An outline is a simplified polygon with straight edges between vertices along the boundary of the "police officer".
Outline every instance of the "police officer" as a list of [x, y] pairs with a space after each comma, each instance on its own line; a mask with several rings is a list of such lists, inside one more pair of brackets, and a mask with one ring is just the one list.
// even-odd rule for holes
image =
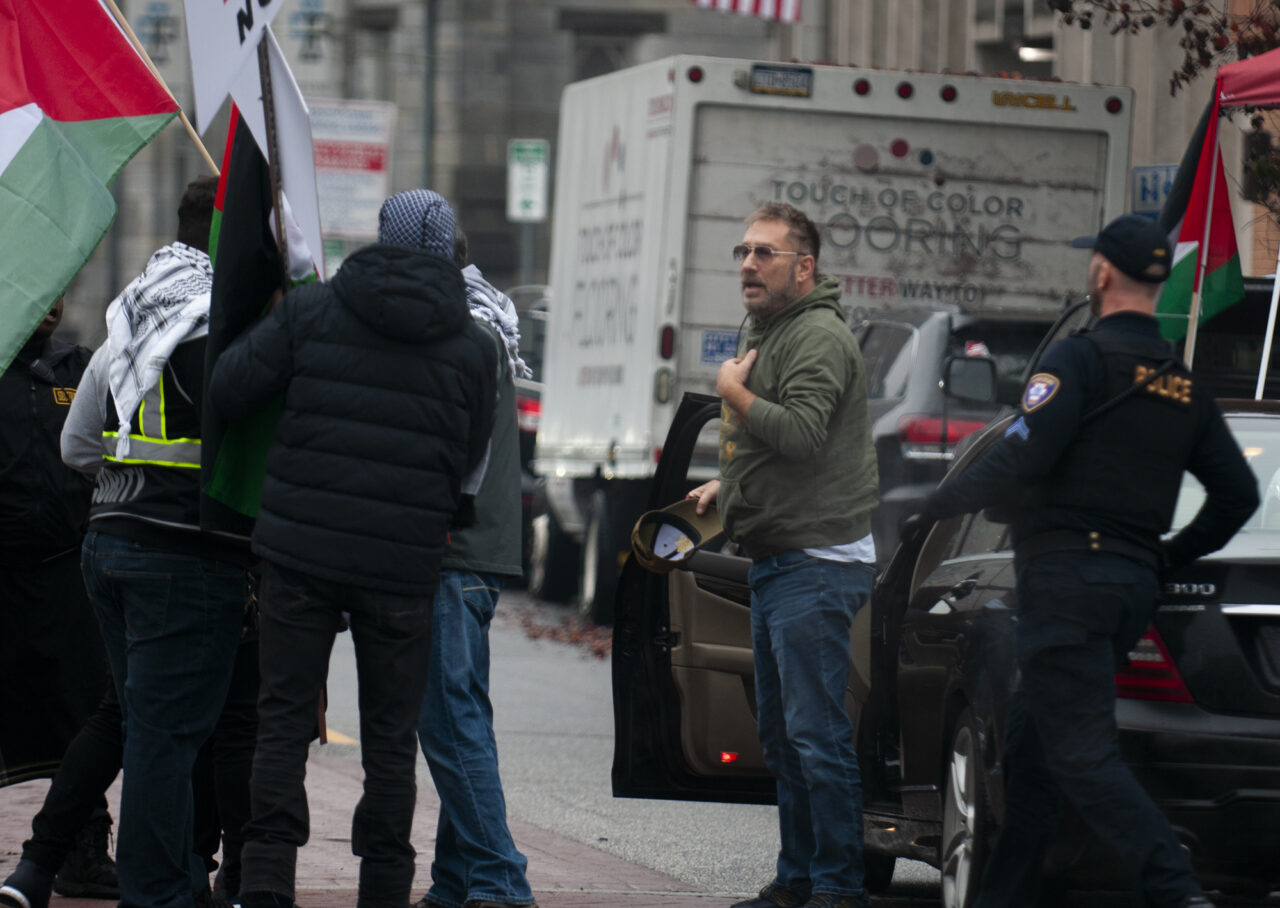
[[[1063, 796], [1095, 834], [1120, 856], [1145, 904], [1165, 908], [1211, 908], [1171, 827], [1119, 758], [1113, 675], [1116, 666], [1147, 628], [1157, 602], [1159, 572], [1191, 561], [1224, 545], [1258, 505], [1257, 483], [1209, 392], [1161, 339], [1153, 313], [1160, 286], [1170, 273], [1171, 249], [1156, 224], [1128, 214], [1074, 244], [1094, 249], [1088, 272], [1091, 305], [1098, 323], [1049, 347], [1023, 392], [1020, 416], [988, 453], [925, 500], [923, 518], [940, 519], [994, 505], [1012, 506], [1018, 605], [1017, 648], [1021, 679], [1012, 703], [1004, 758], [1006, 811], [1000, 835], [984, 875], [976, 908], [1038, 905], [1039, 869], [1056, 830]], [[1165, 543], [1160, 539], [1170, 524], [1184, 469], [1199, 478], [1208, 496], [1193, 522]]]

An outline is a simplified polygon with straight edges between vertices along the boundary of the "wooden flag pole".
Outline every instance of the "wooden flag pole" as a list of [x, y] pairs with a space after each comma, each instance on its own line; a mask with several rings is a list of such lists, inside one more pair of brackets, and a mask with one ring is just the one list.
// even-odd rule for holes
[[[169, 88], [145, 49], [114, 0], [104, 0], [118, 23], [166, 93], [177, 103], [177, 99]], [[178, 117], [214, 176], [220, 176], [220, 171], [180, 105], [178, 103]]]
[[279, 167], [280, 158], [275, 113], [273, 86], [270, 68], [270, 56], [267, 40], [270, 33], [269, 27], [264, 32], [257, 48], [257, 52], [268, 148], [268, 167], [275, 212], [275, 230], [277, 246], [281, 260], [282, 278], [281, 288], [287, 291], [290, 286], [290, 271], [281, 174]]

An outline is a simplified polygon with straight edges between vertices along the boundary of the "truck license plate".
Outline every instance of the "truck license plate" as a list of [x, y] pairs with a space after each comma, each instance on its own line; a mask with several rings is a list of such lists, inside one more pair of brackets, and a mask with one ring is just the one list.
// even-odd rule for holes
[[750, 90], [754, 93], [803, 97], [812, 96], [813, 71], [812, 67], [784, 65], [753, 64], [750, 77]]

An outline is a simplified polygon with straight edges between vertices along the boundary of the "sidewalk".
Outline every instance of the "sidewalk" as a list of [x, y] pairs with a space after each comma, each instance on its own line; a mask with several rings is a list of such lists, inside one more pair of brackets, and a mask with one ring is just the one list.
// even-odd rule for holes
[[[518, 847], [529, 858], [529, 879], [541, 908], [723, 908], [735, 899], [692, 890], [681, 881], [528, 824], [513, 822], [510, 827]], [[358, 860], [350, 851], [350, 821], [352, 809], [360, 796], [362, 773], [358, 760], [313, 749], [308, 765], [307, 785], [311, 816], [311, 840], [299, 855], [297, 874], [297, 901], [302, 908], [355, 908]], [[30, 835], [30, 821], [41, 805], [48, 783], [42, 780], [0, 789], [0, 880], [9, 874], [19, 859], [22, 841]], [[420, 897], [429, 884], [429, 866], [439, 808], [435, 792], [429, 785], [419, 785], [413, 842], [420, 853], [412, 896]], [[54, 897], [50, 908], [109, 908], [111, 901]], [[119, 780], [108, 793], [113, 816], [118, 816]]]

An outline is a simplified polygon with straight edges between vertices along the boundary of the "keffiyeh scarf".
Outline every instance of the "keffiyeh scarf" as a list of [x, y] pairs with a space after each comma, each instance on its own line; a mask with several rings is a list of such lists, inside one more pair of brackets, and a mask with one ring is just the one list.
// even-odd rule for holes
[[108, 373], [109, 387], [120, 423], [115, 456], [123, 458], [128, 455], [132, 416], [146, 393], [156, 385], [171, 354], [179, 343], [207, 334], [213, 271], [209, 256], [200, 250], [175, 242], [156, 251], [141, 274], [109, 305], [106, 316], [108, 332]]
[[519, 328], [517, 312], [512, 300], [488, 282], [475, 265], [469, 265], [461, 271], [465, 279], [468, 305], [472, 316], [487, 321], [502, 335], [513, 378], [532, 378], [532, 371], [519, 355]]

